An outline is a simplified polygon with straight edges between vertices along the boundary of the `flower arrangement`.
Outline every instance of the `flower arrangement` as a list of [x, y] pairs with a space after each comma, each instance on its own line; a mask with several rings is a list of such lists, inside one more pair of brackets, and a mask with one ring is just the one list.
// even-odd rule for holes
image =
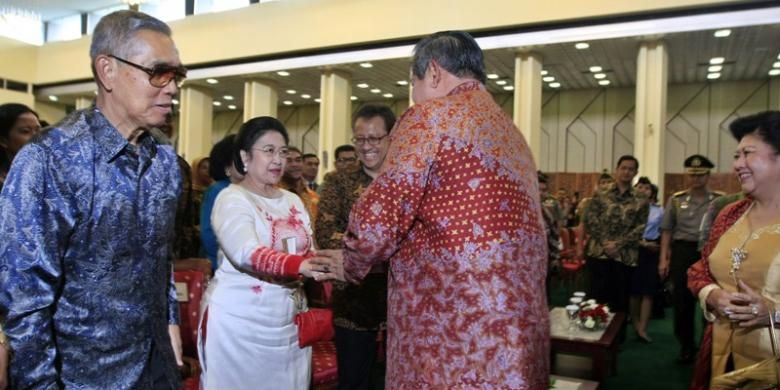
[[603, 304], [599, 304], [593, 299], [591, 299], [580, 303], [580, 309], [577, 314], [578, 320], [581, 327], [588, 330], [602, 329], [607, 326], [610, 316], [610, 311], [607, 305]]

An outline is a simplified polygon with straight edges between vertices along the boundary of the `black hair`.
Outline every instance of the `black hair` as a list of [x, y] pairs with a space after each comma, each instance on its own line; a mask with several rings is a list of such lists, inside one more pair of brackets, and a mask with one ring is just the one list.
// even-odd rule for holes
[[0, 139], [8, 140], [10, 131], [20, 116], [26, 113], [32, 113], [38, 119], [38, 114], [26, 105], [17, 103], [7, 103], [0, 105]]
[[770, 145], [774, 150], [776, 154], [780, 154], [780, 111], [765, 111], [759, 113], [736, 119], [729, 126], [730, 131], [734, 137], [739, 142], [745, 136], [749, 134], [755, 134], [764, 142]]
[[627, 161], [634, 161], [636, 165], [635, 169], [639, 170], [639, 161], [634, 156], [630, 155], [624, 155], [619, 158], [617, 162], [616, 167], [619, 167], [622, 162]]
[[609, 173], [607, 169], [604, 169], [600, 175], [599, 177], [599, 181], [604, 180], [613, 180], [613, 178]]
[[538, 182], [547, 184], [549, 179], [548, 180], [548, 176], [541, 171], [537, 171]]
[[376, 117], [381, 117], [385, 125], [385, 129], [388, 135], [393, 128], [396, 120], [395, 114], [388, 106], [375, 104], [366, 104], [359, 109], [353, 116], [353, 130], [355, 122], [360, 118], [369, 119]]
[[215, 181], [226, 180], [228, 177], [225, 171], [233, 162], [235, 142], [237, 136], [234, 134], [229, 134], [213, 146], [209, 155], [210, 164], [209, 167], [209, 176], [213, 178]]
[[474, 39], [469, 33], [462, 31], [441, 31], [424, 38], [415, 45], [412, 63], [412, 73], [417, 79], [422, 79], [431, 61], [435, 61], [440, 66], [450, 73], [461, 78], [467, 77], [475, 79], [485, 84], [486, 80], [486, 75], [483, 54], [482, 50]]
[[289, 144], [289, 136], [286, 128], [278, 119], [267, 116], [263, 116], [253, 118], [243, 124], [237, 134], [233, 160], [235, 168], [240, 172], [246, 172], [245, 168], [239, 152], [243, 150], [251, 155], [251, 149], [257, 140], [269, 132], [276, 132], [283, 136], [285, 145]]
[[345, 145], [338, 146], [335, 150], [334, 154], [336, 159], [338, 159], [338, 157], [341, 153], [346, 152], [355, 152], [355, 148], [353, 145], [349, 144], [345, 144]]
[[316, 154], [312, 153], [307, 153], [302, 155], [302, 159], [305, 160], [308, 158], [317, 158], [319, 162], [319, 158]]

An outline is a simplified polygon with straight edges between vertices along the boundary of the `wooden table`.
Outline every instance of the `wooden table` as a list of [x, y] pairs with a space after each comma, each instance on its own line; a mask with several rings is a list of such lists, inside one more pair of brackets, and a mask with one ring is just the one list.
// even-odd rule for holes
[[576, 331], [571, 333], [566, 330], [568, 322], [564, 308], [555, 308], [550, 312], [551, 334], [551, 354], [554, 363], [556, 353], [567, 353], [586, 356], [592, 358], [592, 378], [599, 382], [603, 382], [610, 373], [610, 367], [613, 373], [617, 371], [617, 355], [618, 347], [617, 336], [625, 319], [625, 313], [615, 313], [607, 327], [598, 339], [588, 339], [579, 337], [582, 331]]

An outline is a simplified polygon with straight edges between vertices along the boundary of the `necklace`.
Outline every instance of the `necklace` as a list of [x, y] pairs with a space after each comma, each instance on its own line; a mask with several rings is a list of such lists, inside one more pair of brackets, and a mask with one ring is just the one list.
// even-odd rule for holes
[[742, 243], [739, 247], [735, 247], [730, 250], [731, 256], [731, 267], [729, 273], [732, 277], [736, 285], [738, 285], [738, 280], [737, 273], [740, 269], [743, 261], [747, 258], [748, 252], [744, 249], [748, 241], [752, 238], [753, 234], [752, 227], [750, 226], [750, 222], [748, 215], [755, 203], [752, 203], [748, 208], [744, 214], [744, 217], [748, 226], [748, 233]]

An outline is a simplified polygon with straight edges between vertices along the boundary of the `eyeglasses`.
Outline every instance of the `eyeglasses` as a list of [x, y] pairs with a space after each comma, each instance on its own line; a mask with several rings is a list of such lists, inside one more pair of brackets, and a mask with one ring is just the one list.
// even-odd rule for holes
[[354, 157], [345, 157], [343, 158], [337, 158], [336, 161], [340, 163], [349, 163], [356, 162], [358, 158]]
[[353, 144], [358, 145], [362, 145], [366, 143], [367, 141], [370, 145], [374, 146], [379, 144], [382, 140], [388, 136], [387, 133], [386, 135], [379, 137], [363, 137], [357, 138], [353, 137], [351, 140]]
[[149, 81], [151, 85], [157, 88], [163, 88], [169, 84], [174, 79], [177, 87], [181, 87], [182, 84], [187, 75], [187, 68], [183, 66], [175, 66], [158, 64], [152, 68], [148, 68], [113, 55], [108, 55], [108, 56], [142, 71], [149, 75]]
[[274, 156], [278, 156], [283, 159], [287, 159], [289, 155], [289, 150], [285, 147], [277, 149], [272, 146], [267, 146], [260, 148], [253, 148], [253, 150], [259, 151], [268, 157], [273, 158]]

